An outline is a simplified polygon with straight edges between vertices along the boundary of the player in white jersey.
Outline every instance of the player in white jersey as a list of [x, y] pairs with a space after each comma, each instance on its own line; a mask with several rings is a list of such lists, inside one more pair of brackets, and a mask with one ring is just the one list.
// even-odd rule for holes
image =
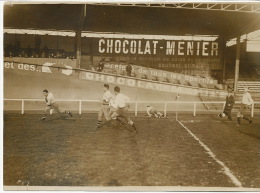
[[45, 120], [46, 118], [47, 113], [51, 110], [53, 109], [55, 111], [59, 114], [60, 117], [61, 115], [61, 113], [66, 113], [70, 115], [72, 118], [72, 113], [69, 111], [64, 111], [64, 112], [60, 110], [60, 109], [54, 98], [53, 94], [46, 89], [44, 91], [43, 89], [43, 94], [45, 97], [45, 102], [46, 106], [45, 108], [43, 118], [42, 116], [41, 120]]
[[114, 97], [109, 90], [109, 86], [108, 84], [104, 84], [104, 93], [101, 100], [102, 101], [102, 105], [99, 112], [98, 117], [98, 121], [96, 127], [97, 128], [98, 128], [102, 125], [101, 124], [102, 121], [103, 115], [108, 122], [111, 118], [109, 113], [110, 109], [110, 105], [109, 107], [110, 102]]
[[254, 102], [252, 98], [250, 93], [247, 91], [250, 89], [246, 88], [244, 90], [244, 94], [243, 94], [240, 108], [238, 113], [237, 114], [237, 125], [239, 126], [241, 123], [241, 118], [247, 120], [251, 125], [252, 121], [250, 118], [249, 118], [245, 116], [245, 114], [246, 110], [250, 108]]
[[121, 123], [122, 126], [122, 121], [118, 118], [120, 117], [126, 120], [133, 128], [135, 133], [137, 133], [137, 129], [135, 125], [131, 119], [128, 113], [128, 110], [130, 106], [129, 103], [129, 98], [120, 92], [120, 88], [118, 86], [114, 87], [114, 92], [116, 96], [114, 102], [115, 111], [111, 116], [112, 119], [115, 119]]
[[154, 117], [158, 118], [162, 118], [163, 116], [164, 115], [157, 110], [157, 109], [152, 106], [147, 105], [149, 106], [147, 106], [147, 111], [148, 117], [156, 116]]

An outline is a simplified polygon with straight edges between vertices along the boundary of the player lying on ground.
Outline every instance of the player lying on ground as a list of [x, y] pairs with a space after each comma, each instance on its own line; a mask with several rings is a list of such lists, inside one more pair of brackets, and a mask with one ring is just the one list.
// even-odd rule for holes
[[115, 87], [114, 88], [114, 92], [116, 96], [114, 101], [114, 105], [115, 111], [112, 113], [111, 118], [116, 120], [120, 122], [121, 125], [123, 125], [123, 122], [119, 119], [121, 118], [125, 119], [129, 125], [130, 124], [133, 128], [135, 133], [137, 133], [137, 129], [135, 125], [131, 119], [128, 112], [129, 106], [130, 108], [129, 102], [129, 98], [120, 92], [120, 88], [117, 86]]
[[51, 109], [52, 109], [58, 113], [61, 118], [61, 113], [69, 114], [72, 118], [72, 113], [69, 111], [61, 111], [58, 105], [59, 104], [56, 104], [53, 94], [49, 92], [48, 91], [46, 88], [44, 91], [43, 89], [43, 94], [45, 97], [45, 102], [46, 106], [45, 108], [43, 118], [42, 116], [41, 120], [45, 120], [46, 119], [46, 115], [48, 114]]
[[109, 106], [111, 99], [115, 98], [114, 97], [109, 90], [109, 86], [108, 84], [104, 84], [104, 93], [101, 100], [102, 101], [102, 105], [98, 115], [98, 121], [96, 127], [97, 128], [98, 128], [102, 125], [101, 124], [102, 121], [103, 115], [108, 122], [111, 118], [110, 113], [109, 115], [110, 111], [110, 106]]
[[240, 109], [239, 107], [239, 112], [237, 114], [237, 125], [239, 126], [241, 123], [241, 118], [247, 120], [249, 123], [250, 125], [252, 122], [253, 121], [249, 118], [245, 116], [246, 111], [252, 107], [252, 105], [254, 102], [249, 92], [248, 93], [249, 89], [245, 87], [244, 92], [242, 99]]
[[227, 115], [229, 120], [232, 121], [231, 111], [232, 111], [235, 101], [234, 99], [233, 92], [230, 88], [228, 91], [228, 95], [227, 95], [225, 104], [223, 112], [218, 115], [218, 116], [222, 118], [226, 116], [224, 115]]
[[164, 117], [162, 113], [160, 113], [157, 109], [152, 106], [147, 105], [149, 106], [147, 106], [147, 111], [148, 117], [156, 116], [154, 117], [159, 118], [160, 118]]

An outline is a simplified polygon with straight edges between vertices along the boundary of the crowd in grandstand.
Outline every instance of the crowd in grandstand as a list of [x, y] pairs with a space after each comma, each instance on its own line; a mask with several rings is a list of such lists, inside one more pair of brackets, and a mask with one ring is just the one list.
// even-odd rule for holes
[[73, 52], [66, 52], [62, 49], [50, 49], [47, 47], [42, 48], [44, 49], [36, 48], [32, 48], [29, 46], [26, 48], [20, 48], [20, 46], [18, 45], [7, 45], [4, 50], [4, 56], [7, 57], [16, 57], [35, 58], [64, 58], [75, 59], [76, 57], [75, 53]]

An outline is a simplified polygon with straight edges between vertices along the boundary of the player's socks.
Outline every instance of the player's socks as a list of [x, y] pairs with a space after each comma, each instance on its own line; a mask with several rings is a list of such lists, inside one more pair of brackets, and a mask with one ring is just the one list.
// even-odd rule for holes
[[102, 121], [98, 121], [96, 127], [97, 128], [99, 128], [101, 124]]
[[237, 117], [237, 122], [239, 126], [241, 123], [241, 118], [239, 117]]
[[134, 127], [134, 132], [137, 133], [137, 129], [134, 123], [132, 125], [133, 129]]
[[130, 124], [133, 128], [135, 133], [137, 133], [137, 129], [134, 123], [132, 122], [134, 121], [129, 121], [128, 124]]

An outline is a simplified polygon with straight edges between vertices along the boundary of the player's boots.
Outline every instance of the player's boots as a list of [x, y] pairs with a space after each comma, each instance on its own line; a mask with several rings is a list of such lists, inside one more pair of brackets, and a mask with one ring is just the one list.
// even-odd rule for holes
[[237, 126], [240, 126], [241, 122], [241, 117], [237, 117]]
[[134, 129], [134, 133], [137, 133], [138, 132], [136, 127], [134, 123], [132, 126]]
[[46, 119], [46, 117], [42, 117], [40, 120], [42, 121]]
[[98, 121], [96, 126], [95, 127], [96, 129], [100, 128], [101, 124], [101, 121]]

